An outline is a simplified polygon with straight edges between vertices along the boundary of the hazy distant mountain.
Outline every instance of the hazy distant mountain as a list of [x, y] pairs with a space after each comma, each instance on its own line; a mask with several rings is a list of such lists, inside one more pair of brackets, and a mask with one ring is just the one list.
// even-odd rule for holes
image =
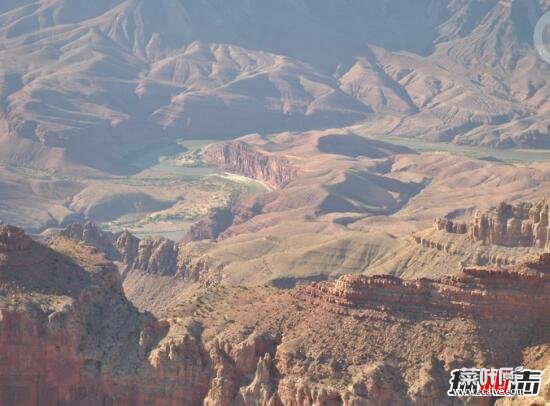
[[0, 160], [25, 161], [61, 169], [71, 161], [102, 169], [113, 169], [122, 155], [169, 137], [231, 138], [247, 133], [339, 127], [362, 123], [369, 132], [505, 147], [550, 147], [550, 65], [539, 59], [532, 45], [532, 31], [537, 20], [550, 5], [547, 0], [496, 1], [376, 0], [238, 0], [229, 2], [222, 0], [4, 0], [0, 5]]

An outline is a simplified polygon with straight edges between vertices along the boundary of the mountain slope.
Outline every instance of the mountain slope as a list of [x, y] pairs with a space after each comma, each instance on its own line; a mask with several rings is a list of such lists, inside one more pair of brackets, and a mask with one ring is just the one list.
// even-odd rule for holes
[[[472, 404], [469, 398], [450, 399], [446, 394], [451, 370], [465, 365], [523, 365], [548, 371], [548, 321], [550, 256], [543, 255], [528, 262], [502, 269], [466, 268], [452, 278], [408, 280], [390, 276], [346, 275], [332, 282], [322, 282], [285, 290], [262, 287], [247, 288], [224, 286], [205, 288], [156, 310], [155, 315], [141, 312], [127, 300], [114, 264], [90, 246], [63, 238], [53, 239], [47, 246], [32, 241], [21, 229], [2, 225], [0, 229], [0, 356], [3, 362], [0, 372], [0, 398], [3, 404], [45, 404], [190, 405], [330, 405], [339, 404], [452, 405]], [[542, 383], [540, 398], [530, 398], [541, 404], [548, 402], [547, 380]]]
[[390, 132], [394, 135], [504, 147], [549, 147], [548, 75], [550, 67], [538, 58], [530, 42], [531, 29], [548, 4], [545, 0], [515, 1], [477, 1], [456, 0], [446, 3], [425, 0], [413, 5], [406, 1], [329, 1], [287, 0], [277, 3], [239, 0], [230, 4], [218, 0], [178, 1], [106, 0], [94, 2], [59, 0], [5, 1], [0, 9], [0, 142], [3, 160], [14, 160], [13, 150], [23, 151], [16, 158], [31, 161], [38, 144], [43, 150], [42, 166], [64, 169], [57, 161], [74, 162], [110, 171], [116, 170], [121, 157], [142, 147], [175, 138], [204, 137], [229, 138], [253, 131], [268, 132], [345, 126], [365, 122], [372, 136], [382, 131], [377, 122], [381, 115], [396, 120]]

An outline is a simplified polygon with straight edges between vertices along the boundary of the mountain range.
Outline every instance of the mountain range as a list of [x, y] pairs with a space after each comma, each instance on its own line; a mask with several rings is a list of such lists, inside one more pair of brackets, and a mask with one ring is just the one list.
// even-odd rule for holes
[[502, 148], [550, 148], [549, 65], [538, 56], [532, 44], [533, 27], [548, 5], [548, 0], [451, 0], [388, 1], [330, 0], [235, 1], [209, 0], [104, 0], [91, 2], [82, 0], [6, 0], [0, 7], [0, 159], [7, 162], [28, 163], [63, 173], [81, 166], [116, 173], [124, 169], [123, 156], [178, 138], [229, 139], [252, 132], [268, 133], [353, 126], [370, 135], [388, 135]]

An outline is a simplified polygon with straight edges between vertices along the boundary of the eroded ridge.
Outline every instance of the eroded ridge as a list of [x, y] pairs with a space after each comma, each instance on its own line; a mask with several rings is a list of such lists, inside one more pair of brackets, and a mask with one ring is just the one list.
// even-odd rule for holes
[[437, 315], [450, 316], [461, 315], [478, 318], [516, 320], [520, 321], [535, 318], [550, 319], [550, 254], [543, 254], [538, 258], [510, 268], [488, 268], [482, 267], [462, 268], [460, 275], [434, 280], [430, 279], [406, 280], [390, 275], [367, 276], [363, 275], [346, 275], [333, 282], [322, 282], [296, 288], [295, 296], [301, 299], [342, 309], [367, 309], [392, 310], [400, 313], [431, 316]]
[[437, 218], [434, 222], [434, 229], [439, 230], [444, 230], [450, 233], [461, 234], [467, 234], [472, 241], [482, 241], [492, 244], [513, 247], [534, 247], [550, 250], [550, 197], [534, 203], [523, 202], [513, 205], [503, 202], [497, 206], [485, 211], [478, 210], [474, 214], [469, 224], [458, 222], [443, 218]]
[[29, 248], [32, 244], [32, 239], [24, 233], [25, 232], [21, 229], [13, 226], [0, 224], [0, 253], [7, 252], [19, 251], [23, 251]]
[[245, 142], [241, 141], [232, 141], [227, 143], [213, 145], [205, 152], [204, 157], [206, 161], [215, 165], [219, 168], [258, 180], [274, 188], [279, 188], [283, 187], [295, 179], [299, 173], [299, 169], [292, 165], [288, 159], [283, 156], [269, 154], [262, 152]]
[[127, 231], [116, 233], [100, 230], [94, 223], [89, 222], [83, 225], [75, 223], [69, 226], [61, 232], [61, 236], [86, 244], [95, 248], [106, 255], [109, 260], [116, 261], [122, 265], [123, 274], [131, 270], [137, 270], [151, 274], [177, 277], [184, 280], [199, 281], [202, 276], [206, 279], [210, 278], [201, 274], [206, 269], [205, 258], [190, 259], [183, 251], [180, 243], [160, 237], [154, 237], [139, 239]]

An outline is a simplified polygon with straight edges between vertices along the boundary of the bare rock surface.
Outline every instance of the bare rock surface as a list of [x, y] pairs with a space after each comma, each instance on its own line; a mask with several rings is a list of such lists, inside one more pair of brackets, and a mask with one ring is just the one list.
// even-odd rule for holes
[[487, 210], [476, 210], [469, 224], [462, 222], [457, 222], [444, 218], [437, 218], [434, 222], [434, 228], [439, 231], [443, 230], [449, 233], [462, 234], [467, 234], [472, 241], [482, 241], [490, 244], [514, 247], [533, 247], [550, 250], [550, 201], [547, 197], [533, 203], [529, 202], [521, 202], [517, 204], [511, 204], [504, 202]]
[[550, 249], [550, 200], [547, 198], [532, 204], [528, 204], [512, 205], [504, 203], [486, 212], [476, 212], [470, 228], [469, 234], [472, 239], [485, 241], [494, 244], [510, 246], [532, 246], [541, 248]]
[[[520, 364], [536, 367], [548, 356], [549, 289], [550, 261], [548, 253], [513, 266], [464, 268], [459, 276], [436, 279], [403, 280], [397, 277], [348, 275], [331, 282], [320, 282], [284, 291], [262, 287], [249, 288], [218, 286], [196, 291], [193, 295], [167, 306], [159, 316], [139, 312], [125, 297], [116, 267], [94, 248], [62, 237], [51, 241], [48, 247], [34, 242], [23, 251], [4, 252], [5, 259], [0, 263], [0, 356], [3, 361], [0, 373], [2, 403], [29, 405], [37, 402], [95, 404], [105, 401], [123, 405], [196, 405], [268, 405], [451, 404], [445, 394], [450, 370], [462, 366], [503, 366]], [[455, 399], [460, 405], [469, 399]], [[22, 239], [21, 233], [9, 241]], [[548, 400], [544, 390], [540, 398]]]
[[0, 253], [7, 252], [19, 251], [23, 251], [27, 249], [31, 246], [32, 242], [31, 238], [25, 234], [23, 230], [19, 228], [7, 225], [0, 224]]
[[215, 165], [221, 169], [231, 172], [235, 172], [254, 179], [264, 182], [270, 186], [276, 188], [282, 187], [299, 176], [299, 170], [294, 166], [284, 157], [275, 155], [268, 155], [257, 150], [248, 143], [240, 141], [234, 141], [212, 146], [205, 152], [204, 157], [206, 161]]
[[516, 320], [521, 322], [528, 318], [544, 320], [550, 315], [548, 309], [550, 305], [550, 254], [543, 254], [535, 260], [507, 268], [480, 267], [476, 268], [463, 268], [460, 274], [439, 281], [424, 279], [407, 281], [390, 275], [378, 276], [348, 275], [342, 277], [332, 284], [322, 283], [305, 286], [297, 289], [298, 295], [345, 307], [360, 309], [379, 306], [390, 308], [407, 313], [426, 312], [430, 314], [461, 314], [493, 320], [502, 319]]
[[[441, 4], [423, 0], [415, 6], [404, 0], [389, 3], [379, 0], [358, 6], [341, 0], [323, 5], [286, 0], [277, 6], [240, 0], [234, 4], [161, 0], [155, 6], [136, 0], [107, 1], [93, 7], [83, 0], [7, 2], [0, 10], [0, 61], [0, 125], [7, 130], [0, 135], [0, 159], [12, 162], [26, 162], [68, 173], [75, 168], [89, 167], [114, 172], [122, 170], [121, 157], [164, 140], [183, 136], [199, 138], [230, 138], [253, 132], [298, 131], [359, 125], [371, 135], [389, 135], [501, 148], [548, 148], [548, 65], [541, 61], [529, 36], [547, 6], [546, 0], [477, 3], [461, 0]], [[323, 42], [332, 53], [311, 45]]]
[[178, 243], [164, 238], [147, 238], [141, 240], [127, 231], [116, 233], [101, 230], [94, 224], [89, 222], [83, 225], [75, 223], [60, 232], [60, 235], [94, 247], [103, 253], [111, 260], [120, 262], [123, 268], [122, 272], [134, 269], [153, 274], [185, 277], [189, 276], [186, 260], [179, 255], [180, 248]]

